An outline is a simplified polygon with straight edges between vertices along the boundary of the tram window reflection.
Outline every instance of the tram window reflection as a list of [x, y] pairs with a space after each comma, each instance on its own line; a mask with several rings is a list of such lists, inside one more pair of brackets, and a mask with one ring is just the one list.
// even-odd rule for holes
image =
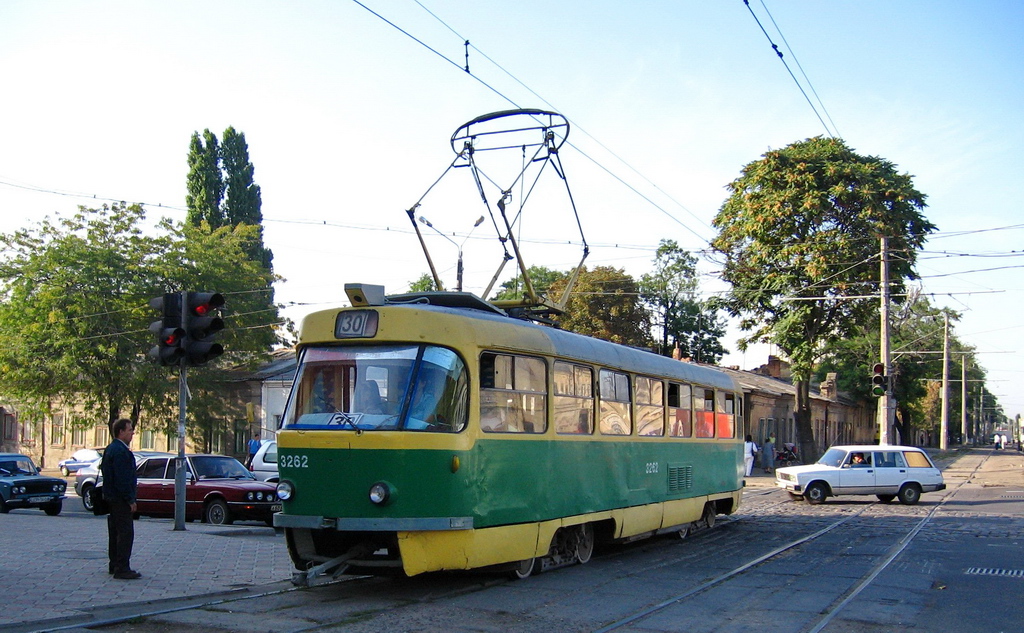
[[663, 383], [659, 380], [652, 378], [637, 376], [635, 380], [636, 394], [635, 392], [637, 428], [639, 436], [664, 436], [664, 414]]
[[669, 383], [668, 394], [668, 402], [670, 425], [669, 435], [673, 437], [692, 437], [691, 387], [685, 384]]
[[599, 428], [601, 433], [605, 435], [630, 435], [632, 431], [630, 388], [629, 376], [623, 373], [602, 369], [599, 374], [600, 386], [600, 417]]
[[553, 367], [554, 396], [553, 401], [556, 434], [592, 434], [594, 422], [593, 374], [592, 368], [556, 360]]
[[544, 433], [547, 427], [547, 413], [546, 362], [539, 358], [504, 354], [486, 353], [481, 356], [480, 365], [481, 371], [480, 422], [482, 430], [486, 432], [517, 433]]
[[714, 390], [710, 389], [698, 389], [694, 390], [693, 399], [693, 405], [695, 421], [695, 436], [699, 438], [709, 438], [714, 437], [715, 425]]

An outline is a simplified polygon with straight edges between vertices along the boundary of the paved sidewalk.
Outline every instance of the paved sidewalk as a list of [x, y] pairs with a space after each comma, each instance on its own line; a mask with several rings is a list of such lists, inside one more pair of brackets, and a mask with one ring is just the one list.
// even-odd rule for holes
[[71, 491], [62, 514], [53, 518], [37, 510], [14, 510], [0, 517], [0, 585], [5, 599], [0, 614], [0, 631], [8, 624], [84, 615], [95, 607], [162, 600], [236, 590], [290, 580], [292, 568], [282, 534], [259, 524], [217, 526], [187, 522], [185, 531], [174, 531], [172, 519], [141, 519], [135, 522], [135, 544], [131, 565], [143, 575], [139, 580], [116, 580], [107, 574], [107, 545], [106, 518], [81, 513], [81, 500]]

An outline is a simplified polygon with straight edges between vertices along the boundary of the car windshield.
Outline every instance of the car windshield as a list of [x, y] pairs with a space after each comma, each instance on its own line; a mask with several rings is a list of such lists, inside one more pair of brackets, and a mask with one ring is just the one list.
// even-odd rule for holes
[[835, 448], [831, 448], [817, 461], [818, 464], [838, 468], [843, 462], [847, 454], [847, 451]]
[[192, 465], [199, 479], [254, 479], [255, 477], [236, 459], [224, 456], [198, 456], [191, 458]]
[[376, 346], [312, 347], [303, 351], [300, 366], [283, 420], [283, 427], [331, 430], [357, 429], [364, 430], [393, 430], [459, 432], [466, 426], [468, 399], [468, 378], [464, 363], [455, 352], [441, 347], [425, 345], [380, 345]]
[[16, 458], [3, 458], [0, 462], [0, 476], [32, 475], [37, 473], [34, 465], [30, 458], [24, 456], [20, 456]]

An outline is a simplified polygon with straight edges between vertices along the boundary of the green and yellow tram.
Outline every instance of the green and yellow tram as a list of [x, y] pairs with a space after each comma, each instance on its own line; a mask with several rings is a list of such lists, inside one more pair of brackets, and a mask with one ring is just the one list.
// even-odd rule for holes
[[352, 307], [311, 313], [301, 323], [297, 374], [278, 435], [281, 511], [274, 524], [284, 528], [291, 559], [307, 581], [324, 572], [419, 574], [439, 570], [463, 570], [497, 566], [522, 577], [539, 568], [589, 560], [596, 542], [630, 540], [672, 531], [684, 536], [693, 524], [713, 525], [716, 515], [736, 511], [743, 483], [742, 441], [737, 430], [742, 398], [739, 387], [726, 373], [513, 318], [488, 303], [465, 293], [428, 293], [385, 298], [380, 287], [354, 287]]

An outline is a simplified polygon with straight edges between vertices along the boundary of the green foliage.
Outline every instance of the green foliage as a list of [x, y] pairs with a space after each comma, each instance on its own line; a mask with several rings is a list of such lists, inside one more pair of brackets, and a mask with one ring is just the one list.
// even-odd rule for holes
[[[642, 347], [650, 347], [650, 316], [640, 300], [638, 283], [622, 269], [601, 266], [590, 270], [583, 268], [573, 289], [564, 314], [556, 319], [557, 325], [566, 330], [621, 344]], [[560, 296], [568, 280], [564, 277], [554, 282], [548, 291], [551, 296]]]
[[915, 278], [916, 252], [935, 227], [922, 216], [926, 196], [914, 189], [910, 175], [898, 173], [890, 161], [857, 155], [840, 140], [816, 137], [770, 152], [744, 167], [740, 177], [728, 185], [731, 193], [712, 223], [720, 231], [711, 246], [725, 257], [722, 276], [733, 288], [721, 305], [740, 320], [740, 328], [751, 333], [738, 342], [742, 350], [751, 342], [773, 342], [789, 356], [798, 395], [794, 412], [806, 458], [814, 453], [808, 389], [812, 369], [826, 341], [856, 336], [877, 314], [880, 285], [879, 242], [882, 235], [889, 239], [891, 290], [895, 298], [904, 293], [905, 280]]
[[890, 269], [892, 294], [904, 294], [905, 280], [915, 278], [916, 251], [935, 227], [920, 214], [926, 197], [913, 188], [910, 175], [901, 174], [886, 160], [854, 154], [841, 140], [816, 137], [765, 154], [761, 159], [745, 166], [740, 177], [729, 185], [731, 194], [713, 221], [720, 234], [711, 242], [714, 249], [725, 256], [723, 278], [734, 286], [723, 305], [733, 316], [741, 316], [741, 328], [753, 333], [741, 341], [741, 347], [754, 341], [773, 342], [789, 356], [796, 378], [807, 380], [825, 339], [851, 336], [877, 313], [878, 300], [866, 296], [879, 293], [879, 236], [887, 235], [892, 253]]
[[410, 292], [432, 292], [437, 290], [436, 284], [432, 276], [428, 273], [424, 273], [415, 281], [409, 284], [409, 288]]
[[193, 226], [199, 226], [203, 221], [214, 227], [218, 227], [226, 223], [221, 207], [224, 191], [224, 184], [220, 164], [221, 159], [217, 137], [206, 128], [201, 139], [198, 132], [194, 132], [191, 138], [188, 159], [188, 166], [186, 202], [187, 210], [186, 223]]
[[672, 240], [662, 239], [656, 252], [653, 272], [642, 276], [640, 280], [641, 297], [650, 307], [655, 330], [660, 332], [658, 352], [669, 357], [677, 344], [683, 357], [693, 358], [699, 362], [718, 363], [725, 352], [720, 340], [725, 335], [725, 323], [714, 307], [697, 298], [698, 282], [695, 257]]
[[[556, 301], [561, 296], [549, 291], [555, 282], [566, 279], [569, 273], [556, 271], [542, 266], [531, 266], [526, 270], [535, 290], [540, 296], [548, 296]], [[524, 282], [521, 274], [502, 283], [491, 300], [519, 300], [523, 298], [524, 292]]]
[[0, 348], [0, 391], [29, 411], [45, 411], [51, 402], [69, 401], [82, 406], [86, 416], [76, 423], [109, 422], [123, 415], [136, 418], [143, 408], [171, 428], [176, 426], [177, 381], [145, 355], [155, 342], [147, 327], [160, 316], [147, 305], [152, 297], [185, 289], [221, 291], [227, 297], [226, 329], [220, 336], [228, 353], [188, 378], [195, 398], [188, 406], [194, 417], [223, 417], [223, 411], [211, 400], [204, 409], [202, 393], [212, 392], [211, 381], [225, 378], [226, 366], [250, 366], [260, 361], [276, 340], [277, 308], [267, 303], [273, 275], [247, 257], [242, 246], [253, 239], [255, 227], [177, 227], [162, 221], [158, 235], [145, 235], [140, 227], [146, 215], [140, 206], [119, 204], [99, 209], [81, 208], [73, 217], [42, 221], [39, 226], [0, 236], [0, 329], [6, 344]]

